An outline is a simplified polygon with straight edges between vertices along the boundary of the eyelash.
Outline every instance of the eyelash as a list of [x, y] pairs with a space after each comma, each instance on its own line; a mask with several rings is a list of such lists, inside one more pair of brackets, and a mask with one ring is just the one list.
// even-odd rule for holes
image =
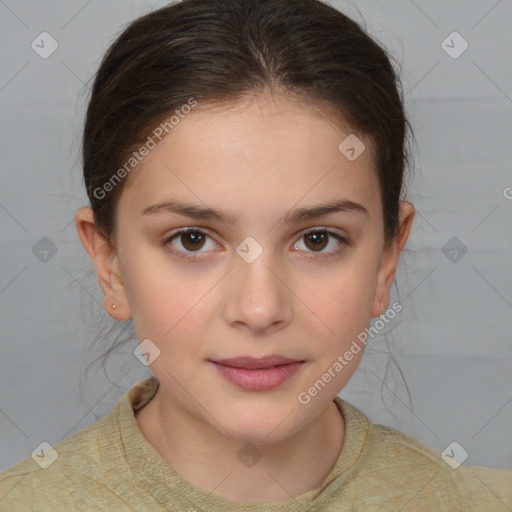
[[[317, 255], [323, 253], [316, 253], [312, 252], [313, 256], [312, 257], [313, 260], [327, 260], [338, 256], [345, 252], [349, 245], [348, 240], [340, 235], [325, 228], [317, 228], [304, 232], [300, 235], [299, 240], [308, 235], [315, 233], [326, 233], [340, 242], [339, 248], [331, 251], [321, 256]], [[190, 232], [202, 234], [210, 238], [210, 235], [202, 229], [194, 227], [187, 228], [182, 228], [163, 240], [162, 245], [175, 256], [189, 262], [195, 262], [199, 253], [184, 253], [173, 248], [170, 243], [173, 239]]]

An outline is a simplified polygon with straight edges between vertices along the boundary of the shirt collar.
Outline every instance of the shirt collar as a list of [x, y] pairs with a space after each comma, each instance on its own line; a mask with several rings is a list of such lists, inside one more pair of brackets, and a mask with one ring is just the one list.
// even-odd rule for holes
[[[148, 403], [157, 392], [159, 383], [153, 376], [134, 386], [122, 397], [105, 422], [110, 431], [102, 440], [112, 449], [112, 443], [118, 443], [121, 447], [121, 456], [138, 485], [159, 502], [164, 510], [175, 510], [178, 505], [183, 510], [191, 509], [228, 512], [240, 512], [241, 504], [202, 489], [182, 478], [153, 447], [140, 431], [134, 413]], [[333, 468], [318, 488], [285, 501], [270, 503], [246, 502], [243, 507], [245, 512], [266, 512], [287, 510], [306, 511], [313, 505], [321, 506], [330, 501], [341, 492], [344, 482], [358, 470], [358, 466], [366, 447], [372, 424], [362, 412], [338, 396], [333, 399], [345, 419], [345, 436], [342, 450]], [[114, 468], [110, 471], [119, 471], [119, 467]]]

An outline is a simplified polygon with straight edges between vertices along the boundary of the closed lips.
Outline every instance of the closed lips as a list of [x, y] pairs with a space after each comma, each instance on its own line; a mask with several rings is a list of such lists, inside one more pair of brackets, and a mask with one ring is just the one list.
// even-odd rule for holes
[[305, 362], [301, 360], [286, 358], [282, 356], [270, 356], [258, 359], [248, 356], [238, 357], [239, 358], [222, 359], [211, 361], [215, 363], [236, 368], [251, 369], [267, 369], [279, 366]]

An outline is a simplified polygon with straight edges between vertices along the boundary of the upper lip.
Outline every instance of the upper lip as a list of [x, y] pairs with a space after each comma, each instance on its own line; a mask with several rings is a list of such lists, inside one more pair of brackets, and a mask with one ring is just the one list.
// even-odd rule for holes
[[272, 355], [260, 358], [254, 358], [249, 356], [245, 356], [234, 358], [214, 360], [213, 362], [227, 366], [248, 369], [265, 369], [280, 365], [289, 364], [303, 361], [300, 360], [287, 358], [279, 355]]

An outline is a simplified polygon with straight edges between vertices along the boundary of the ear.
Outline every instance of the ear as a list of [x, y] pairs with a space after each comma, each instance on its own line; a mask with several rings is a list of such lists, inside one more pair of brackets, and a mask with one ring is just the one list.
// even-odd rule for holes
[[[397, 235], [390, 245], [384, 249], [378, 273], [377, 284], [371, 311], [371, 316], [376, 317], [382, 315], [385, 311], [389, 302], [390, 293], [390, 289], [393, 282], [400, 256], [408, 238], [415, 214], [414, 206], [410, 203], [405, 201], [400, 201], [399, 208], [399, 231]], [[380, 305], [382, 301], [385, 305]]]
[[[75, 222], [79, 237], [85, 249], [91, 258], [95, 266], [99, 282], [104, 294], [104, 306], [108, 314], [114, 318], [121, 321], [125, 321], [131, 319], [131, 312], [129, 307], [121, 269], [114, 245], [108, 240], [104, 236], [96, 225], [93, 210], [89, 207], [82, 207], [77, 212], [75, 218]], [[117, 306], [113, 310], [113, 304]]]

